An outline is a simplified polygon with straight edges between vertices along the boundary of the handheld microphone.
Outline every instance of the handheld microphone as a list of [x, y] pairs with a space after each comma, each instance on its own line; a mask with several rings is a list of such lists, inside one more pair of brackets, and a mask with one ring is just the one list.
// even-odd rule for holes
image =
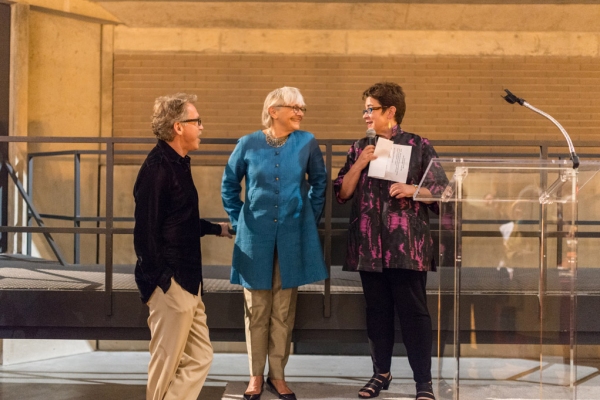
[[374, 129], [371, 128], [366, 131], [367, 141], [367, 145], [376, 145], [377, 139], [376, 133]]

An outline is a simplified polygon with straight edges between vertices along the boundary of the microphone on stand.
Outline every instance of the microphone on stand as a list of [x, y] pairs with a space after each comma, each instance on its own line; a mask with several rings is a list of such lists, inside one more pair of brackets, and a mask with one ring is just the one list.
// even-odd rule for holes
[[367, 141], [367, 145], [376, 145], [377, 140], [376, 131], [373, 129], [371, 128], [366, 131]]
[[560, 130], [563, 134], [567, 142], [571, 155], [571, 159], [573, 163], [573, 169], [577, 169], [580, 164], [579, 158], [576, 154], [575, 149], [572, 142], [570, 137], [566, 131], [558, 121], [548, 114], [532, 106], [523, 99], [518, 97], [512, 93], [508, 89], [504, 89], [507, 94], [506, 96], [502, 96], [508, 103], [513, 104], [517, 103], [528, 108], [537, 113], [545, 117], [555, 124]]

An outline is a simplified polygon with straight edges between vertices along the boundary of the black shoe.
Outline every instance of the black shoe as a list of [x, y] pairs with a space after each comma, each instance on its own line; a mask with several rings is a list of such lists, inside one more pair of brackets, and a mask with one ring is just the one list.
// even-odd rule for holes
[[244, 393], [243, 398], [245, 400], [260, 400], [263, 391], [264, 381], [262, 385], [261, 383], [261, 391], [257, 394], [250, 394]]
[[432, 383], [430, 382], [426, 382], [428, 383], [417, 383], [416, 386], [416, 390], [417, 392], [416, 396], [416, 400], [435, 400], [435, 397], [433, 393]]
[[283, 394], [279, 393], [271, 381], [268, 377], [266, 381], [269, 388], [274, 394], [278, 395], [278, 398], [284, 400], [297, 400], [296, 395], [293, 393]]
[[[391, 372], [387, 377], [383, 375], [379, 374], [374, 374], [372, 378], [368, 382], [358, 393], [358, 397], [362, 399], [366, 399], [378, 397], [381, 390], [388, 390], [390, 384], [392, 380]], [[366, 393], [368, 394], [361, 394], [361, 392]]]

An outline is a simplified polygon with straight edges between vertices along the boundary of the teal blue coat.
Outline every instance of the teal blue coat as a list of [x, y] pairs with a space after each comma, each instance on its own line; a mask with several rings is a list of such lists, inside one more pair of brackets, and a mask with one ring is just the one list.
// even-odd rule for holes
[[[264, 133], [260, 130], [239, 139], [225, 169], [222, 182], [222, 201], [236, 235], [232, 261], [231, 282], [249, 289], [271, 289], [274, 253], [277, 248], [283, 289], [292, 288], [322, 280], [328, 277], [317, 229], [317, 225], [324, 205], [327, 182], [327, 174], [321, 151], [313, 135], [305, 131], [293, 131], [283, 147], [275, 148], [267, 144]], [[246, 186], [243, 203], [240, 197], [243, 178]]]

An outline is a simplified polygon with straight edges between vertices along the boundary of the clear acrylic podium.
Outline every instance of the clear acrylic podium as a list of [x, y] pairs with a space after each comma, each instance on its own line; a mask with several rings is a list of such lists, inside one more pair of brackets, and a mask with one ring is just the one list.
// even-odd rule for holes
[[[518, 398], [524, 389], [528, 395], [539, 392], [541, 398], [576, 399], [577, 363], [577, 324], [578, 210], [587, 205], [581, 202], [581, 195], [600, 169], [600, 162], [583, 162], [575, 171], [570, 161], [553, 160], [463, 159], [437, 159], [431, 161], [444, 169], [449, 181], [444, 191], [433, 195], [440, 208], [439, 229], [431, 233], [439, 238], [438, 273], [429, 274], [429, 284], [437, 280], [438, 294], [438, 310], [431, 313], [434, 325], [438, 327], [437, 344], [438, 363], [433, 359], [434, 387], [439, 398], [464, 399], [477, 398], [475, 381], [486, 386], [487, 390], [513, 394], [494, 398]], [[414, 196], [415, 200], [431, 201], [431, 197], [421, 196], [420, 188], [428, 186], [425, 177]]]

